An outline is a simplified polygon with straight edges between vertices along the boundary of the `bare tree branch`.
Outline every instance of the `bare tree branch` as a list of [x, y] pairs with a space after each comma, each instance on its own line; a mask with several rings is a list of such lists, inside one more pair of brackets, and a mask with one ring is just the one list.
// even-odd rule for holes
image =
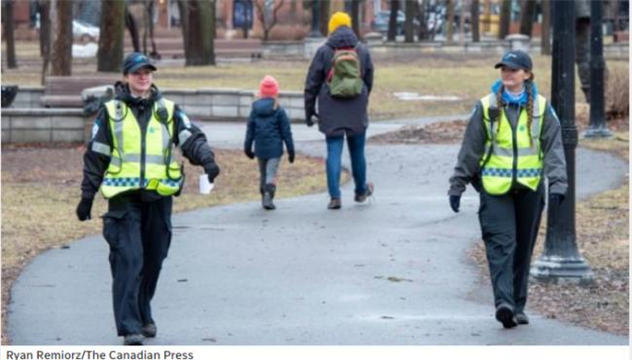
[[264, 31], [264, 41], [267, 41], [269, 38], [269, 34], [272, 28], [277, 24], [278, 20], [278, 13], [281, 8], [284, 4], [285, 0], [276, 1], [275, 0], [271, 19], [269, 19], [265, 16], [266, 12], [265, 0], [255, 0], [253, 2], [257, 10], [257, 17], [261, 23]]

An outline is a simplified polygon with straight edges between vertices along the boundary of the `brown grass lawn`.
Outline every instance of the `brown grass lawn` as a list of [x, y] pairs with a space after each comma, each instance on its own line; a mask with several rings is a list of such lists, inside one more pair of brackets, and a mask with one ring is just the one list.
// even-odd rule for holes
[[[492, 83], [498, 76], [498, 70], [493, 69], [493, 65], [498, 61], [498, 56], [474, 55], [448, 55], [424, 54], [417, 56], [409, 56], [397, 58], [381, 55], [374, 56], [375, 70], [374, 86], [370, 102], [370, 112], [373, 119], [395, 119], [425, 116], [466, 114], [471, 110], [475, 101], [487, 93]], [[208, 88], [257, 89], [259, 81], [267, 74], [273, 75], [280, 83], [281, 90], [296, 91], [303, 91], [305, 79], [309, 64], [308, 60], [257, 60], [253, 62], [223, 62], [216, 66], [184, 67], [181, 63], [164, 65], [158, 64], [159, 70], [154, 78], [159, 88], [176, 88], [189, 89]], [[37, 58], [37, 44], [20, 42], [15, 46], [19, 58], [33, 59], [21, 62], [19, 68], [15, 70], [2, 69], [2, 83], [37, 87], [40, 83], [41, 64]], [[540, 91], [549, 98], [551, 58], [534, 54], [534, 70]], [[411, 92], [423, 95], [448, 96], [456, 96], [461, 99], [457, 101], [406, 101], [398, 99], [394, 94], [400, 92]], [[96, 71], [96, 61], [76, 60], [73, 67], [73, 75], [78, 76]], [[614, 71], [628, 71], [628, 63], [624, 61], [608, 61], [608, 67]], [[583, 98], [577, 81], [576, 99], [581, 102]]]

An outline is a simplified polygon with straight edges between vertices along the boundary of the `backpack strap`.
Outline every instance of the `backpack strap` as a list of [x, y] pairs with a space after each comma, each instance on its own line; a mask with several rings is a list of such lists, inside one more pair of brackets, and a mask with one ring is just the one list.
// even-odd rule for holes
[[[496, 137], [495, 125], [499, 122], [500, 116], [500, 110], [496, 103], [495, 94], [491, 93], [489, 96], [489, 102], [488, 113], [490, 124], [490, 135], [487, 130], [485, 132], [487, 139], [490, 143], [490, 145], [487, 154], [486, 154], [483, 162], [479, 168], [483, 169], [490, 159], [492, 154], [494, 145], [494, 141]], [[491, 140], [489, 137], [491, 134]]]

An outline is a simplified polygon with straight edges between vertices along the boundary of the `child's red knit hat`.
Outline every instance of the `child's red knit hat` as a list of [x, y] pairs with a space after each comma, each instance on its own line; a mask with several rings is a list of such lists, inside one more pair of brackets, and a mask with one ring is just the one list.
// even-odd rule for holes
[[279, 84], [276, 79], [269, 75], [266, 75], [260, 83], [259, 90], [261, 97], [276, 97], [279, 92]]

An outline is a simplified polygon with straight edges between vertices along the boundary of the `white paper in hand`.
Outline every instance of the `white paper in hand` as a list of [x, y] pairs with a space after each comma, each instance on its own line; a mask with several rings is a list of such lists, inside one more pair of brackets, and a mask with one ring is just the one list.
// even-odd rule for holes
[[200, 194], [210, 194], [214, 186], [214, 183], [210, 183], [207, 174], [201, 174], [199, 177], [199, 190]]

